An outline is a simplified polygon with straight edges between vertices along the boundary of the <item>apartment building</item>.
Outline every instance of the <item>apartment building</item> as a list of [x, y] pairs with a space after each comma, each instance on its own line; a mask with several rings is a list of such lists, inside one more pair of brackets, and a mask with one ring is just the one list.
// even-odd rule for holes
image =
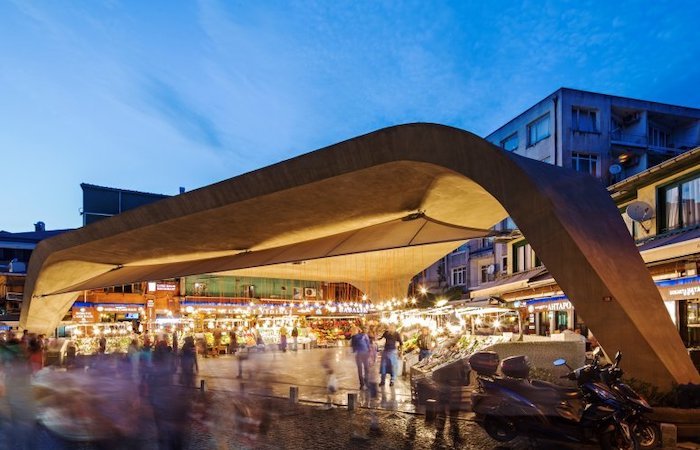
[[[700, 145], [700, 109], [673, 105], [565, 88], [561, 87], [484, 138], [503, 149], [530, 158], [589, 174], [598, 178], [607, 186], [631, 177]], [[507, 246], [508, 239], [499, 238], [488, 242], [482, 239], [472, 240], [454, 252], [462, 256], [455, 258], [451, 254], [437, 263], [441, 265], [447, 287], [464, 286], [465, 293], [510, 274], [530, 271], [541, 267], [541, 263], [525, 240], [519, 239], [511, 246]], [[453, 284], [452, 272], [460, 271], [467, 266], [465, 284]], [[437, 282], [429, 276], [438, 272], [434, 269], [427, 269], [424, 283], [437, 291]], [[496, 225], [495, 231], [506, 231], [518, 227], [508, 220]], [[452, 264], [456, 259], [459, 265]]]

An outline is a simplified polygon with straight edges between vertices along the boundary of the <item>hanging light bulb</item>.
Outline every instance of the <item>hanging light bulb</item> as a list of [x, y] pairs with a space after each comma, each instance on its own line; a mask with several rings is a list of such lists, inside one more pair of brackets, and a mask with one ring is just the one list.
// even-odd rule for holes
[[501, 323], [499, 319], [497, 319], [493, 321], [492, 326], [495, 329], [497, 329], [501, 327]]
[[423, 286], [421, 286], [419, 290], [421, 294], [426, 295], [428, 292], [427, 288]]

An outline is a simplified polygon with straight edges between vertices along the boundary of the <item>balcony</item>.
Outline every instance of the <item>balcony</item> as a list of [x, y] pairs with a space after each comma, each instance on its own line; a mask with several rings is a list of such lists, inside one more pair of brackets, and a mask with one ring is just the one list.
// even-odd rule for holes
[[634, 147], [649, 150], [655, 152], [674, 156], [696, 147], [698, 143], [675, 141], [671, 135], [668, 139], [661, 140], [657, 139], [651, 140], [648, 135], [643, 135], [627, 133], [618, 130], [611, 132], [611, 144], [628, 147]]

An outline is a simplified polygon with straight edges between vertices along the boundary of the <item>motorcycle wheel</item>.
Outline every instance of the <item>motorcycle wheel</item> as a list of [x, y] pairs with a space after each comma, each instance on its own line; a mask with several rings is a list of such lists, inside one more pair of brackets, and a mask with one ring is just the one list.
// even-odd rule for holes
[[658, 447], [661, 441], [661, 434], [659, 426], [655, 423], [650, 421], [643, 421], [634, 426], [633, 431], [639, 442], [639, 447], [642, 449], [652, 449]]
[[600, 448], [603, 450], [640, 450], [639, 439], [635, 432], [631, 433], [630, 439], [627, 439], [622, 431], [616, 428], [614, 431], [603, 434], [600, 439]]
[[494, 416], [487, 416], [484, 420], [483, 427], [484, 429], [490, 437], [499, 442], [508, 442], [516, 438], [518, 434], [515, 424], [511, 421], [506, 419]]

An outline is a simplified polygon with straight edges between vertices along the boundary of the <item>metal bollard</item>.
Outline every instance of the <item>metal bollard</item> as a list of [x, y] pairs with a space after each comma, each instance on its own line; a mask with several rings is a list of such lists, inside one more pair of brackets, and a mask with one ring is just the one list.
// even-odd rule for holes
[[348, 393], [348, 411], [353, 411], [356, 409], [357, 393]]
[[437, 412], [437, 401], [434, 399], [428, 399], [427, 401], [426, 399], [425, 410], [425, 421], [427, 422], [431, 422], [435, 420]]
[[290, 386], [289, 391], [289, 399], [290, 403], [294, 404], [298, 403], [298, 398], [299, 388], [296, 386]]
[[677, 448], [677, 428], [674, 424], [664, 423], [660, 424], [662, 443], [662, 449], [673, 449]]
[[200, 390], [203, 394], [206, 390], [205, 383], [205, 380], [203, 379], [201, 380], [200, 381]]

